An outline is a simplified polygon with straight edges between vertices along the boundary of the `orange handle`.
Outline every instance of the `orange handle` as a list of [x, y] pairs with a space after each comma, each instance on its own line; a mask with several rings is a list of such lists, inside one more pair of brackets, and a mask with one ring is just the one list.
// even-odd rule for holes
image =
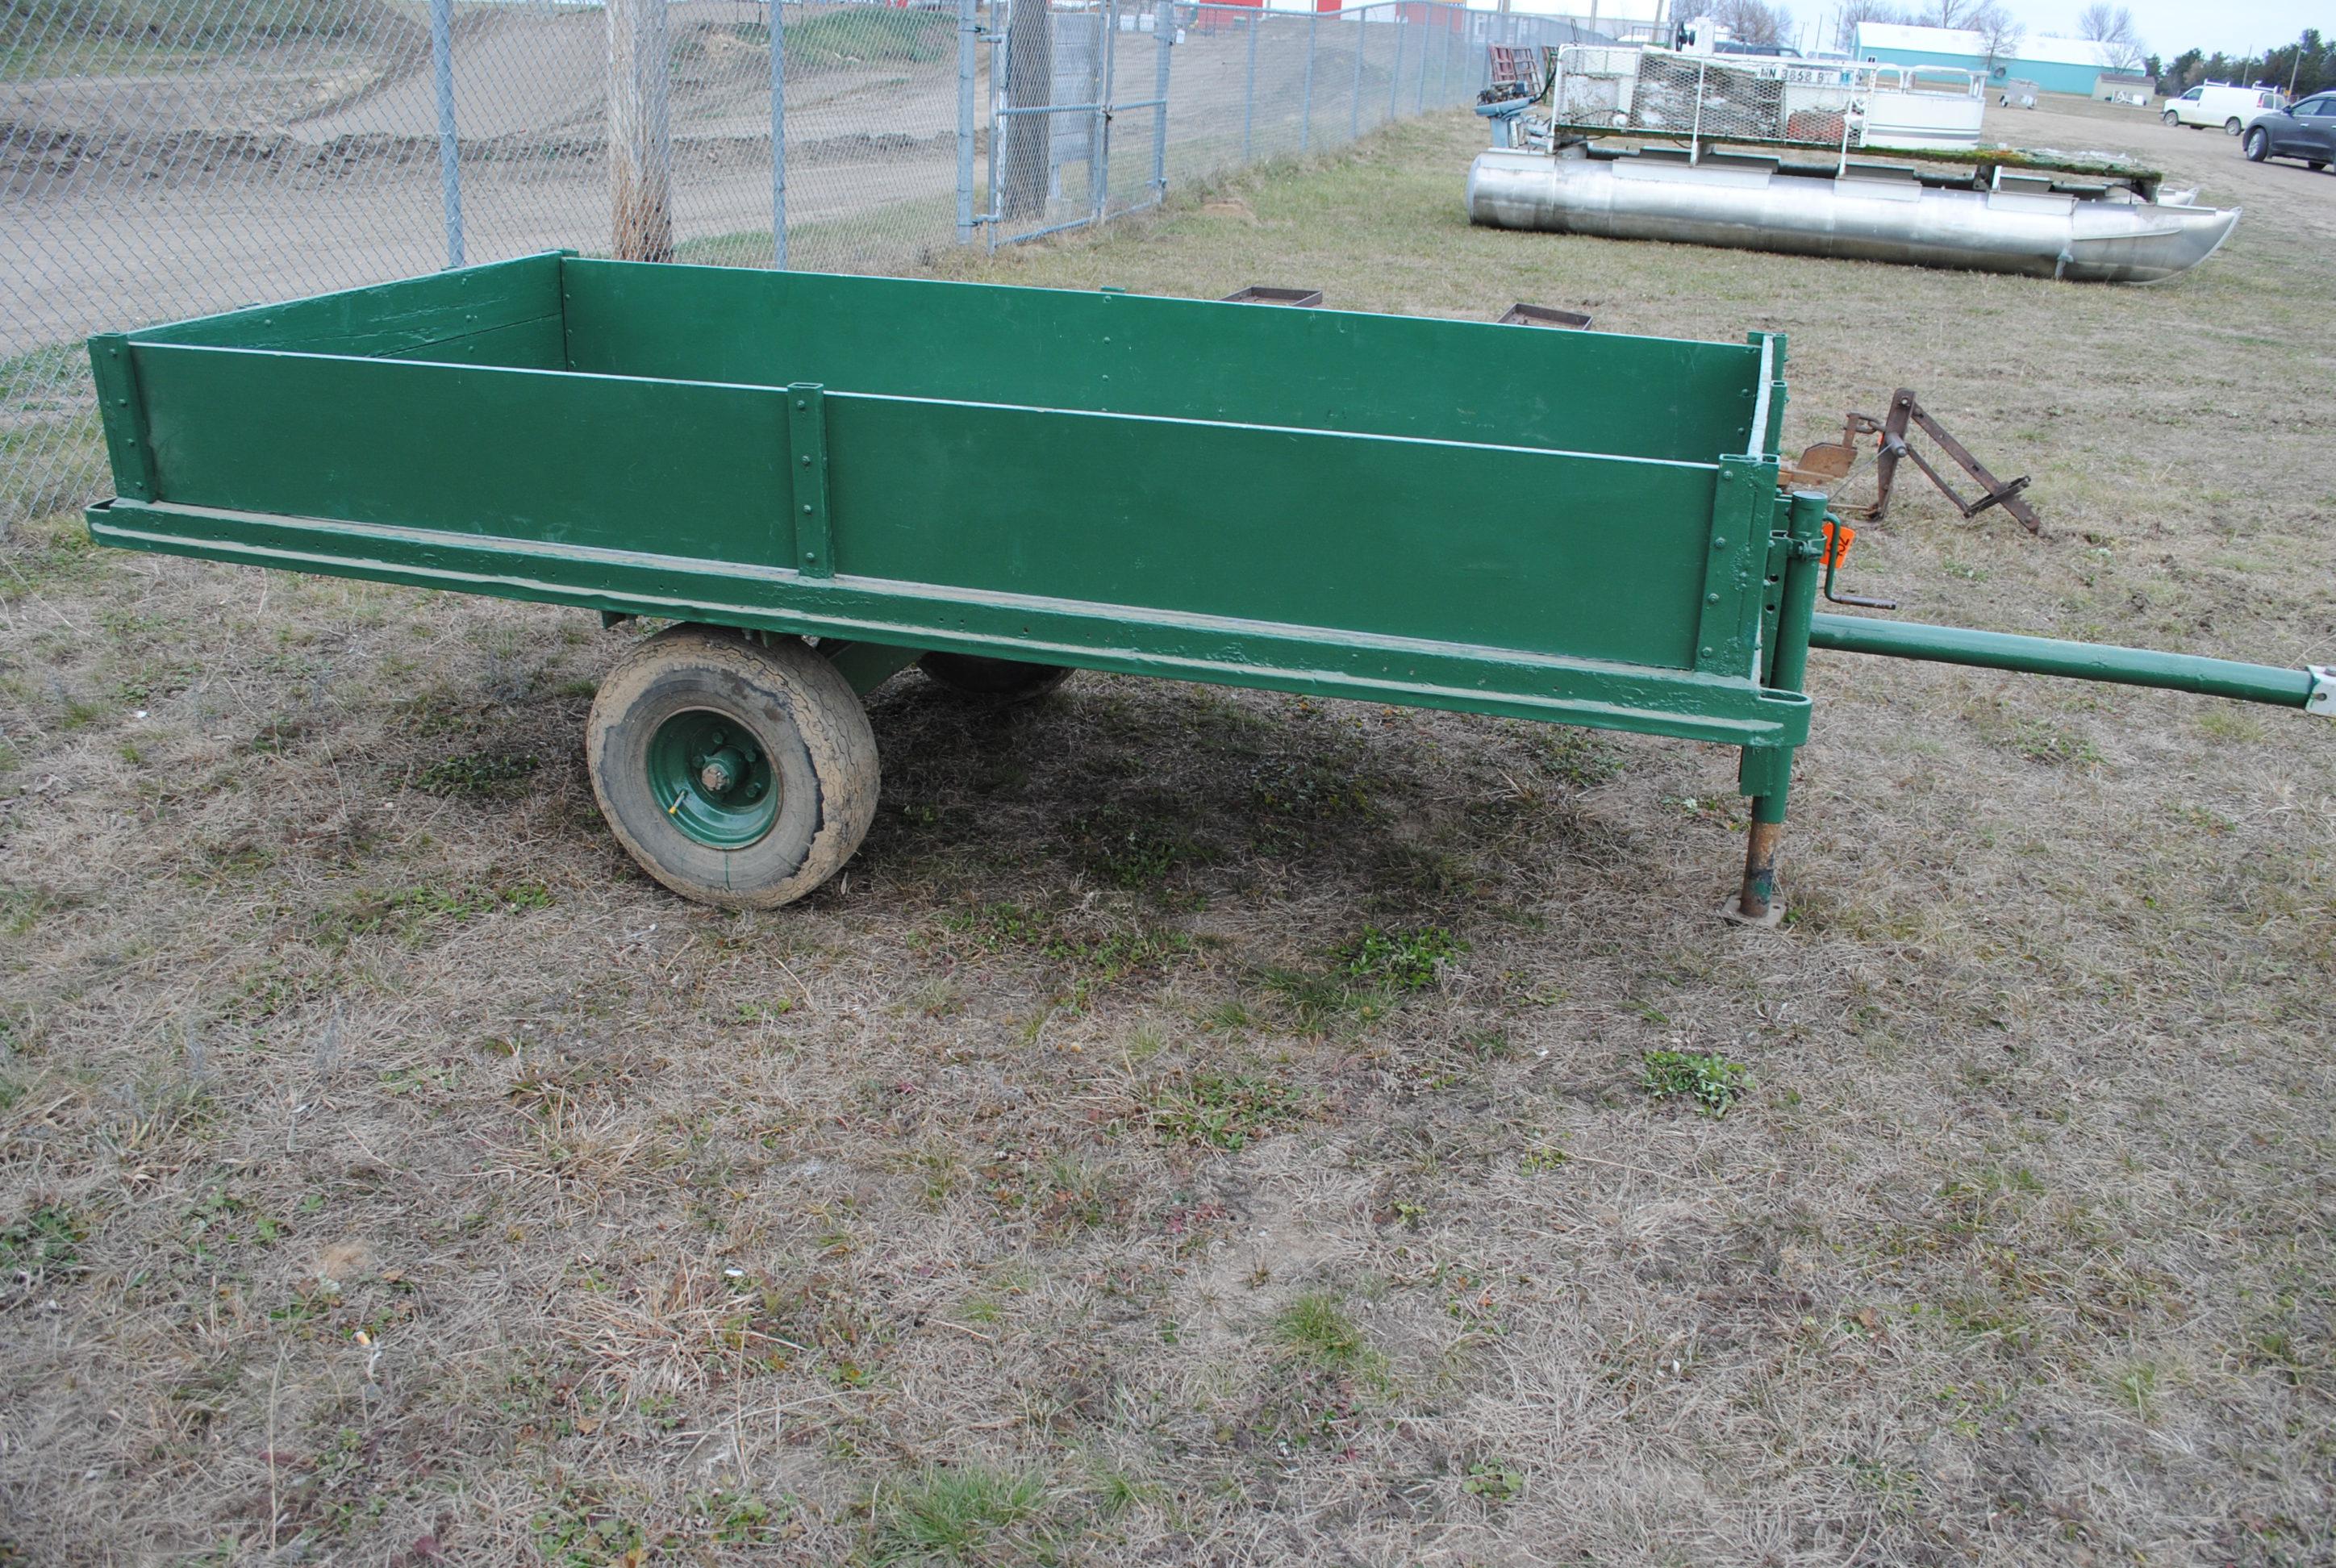
[[1844, 562], [1856, 537], [1856, 530], [1828, 518], [1822, 526], [1825, 543], [1823, 564], [1830, 568], [1837, 568]]

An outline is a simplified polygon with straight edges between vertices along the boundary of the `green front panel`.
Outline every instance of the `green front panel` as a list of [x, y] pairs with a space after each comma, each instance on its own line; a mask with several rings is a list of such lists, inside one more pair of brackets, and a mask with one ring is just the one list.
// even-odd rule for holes
[[[1388, 316], [995, 286], [569, 259], [563, 269], [573, 369], [623, 375], [776, 385], [818, 381], [832, 390], [1418, 436], [1706, 463], [1751, 445], [1761, 361], [1758, 347]], [[1469, 499], [1495, 507], [1529, 499], [1475, 489]]]
[[844, 575], [1493, 647], [1677, 668], [1691, 666], [1716, 476], [1711, 467], [1343, 434], [831, 394], [826, 401], [829, 508], [837, 570]]
[[787, 561], [784, 394], [776, 390], [132, 343], [132, 357], [147, 414], [158, 497], [179, 504], [377, 523], [763, 563]]

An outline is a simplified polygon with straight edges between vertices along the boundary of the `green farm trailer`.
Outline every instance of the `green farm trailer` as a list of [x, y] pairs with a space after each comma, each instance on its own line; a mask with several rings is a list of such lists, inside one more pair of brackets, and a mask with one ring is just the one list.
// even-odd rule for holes
[[1776, 851], [1796, 749], [1809, 735], [1808, 650], [1834, 648], [2169, 687], [2336, 714], [2336, 678], [2321, 668], [2282, 668], [1817, 614], [1825, 499], [1778, 492], [1786, 342], [1772, 334], [1729, 345], [1126, 295], [615, 262], [552, 253], [93, 339], [91, 347], [117, 495], [87, 512], [93, 537], [115, 546], [534, 600], [677, 623], [636, 646], [599, 688], [586, 738], [593, 785], [614, 833], [649, 873], [684, 895], [729, 906], [784, 904], [839, 870], [872, 821], [879, 765], [861, 695], [914, 660], [944, 682], [1004, 697], [1034, 693], [1079, 667], [1612, 728], [1737, 746], [1754, 825], [1733, 918], [1773, 923]]

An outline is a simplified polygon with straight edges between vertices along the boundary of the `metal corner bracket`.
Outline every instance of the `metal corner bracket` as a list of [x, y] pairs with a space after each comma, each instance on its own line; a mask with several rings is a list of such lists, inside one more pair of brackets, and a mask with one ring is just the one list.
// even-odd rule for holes
[[2304, 706], [2307, 713], [2327, 717], [2336, 717], [2336, 667], [2306, 666], [2313, 685]]

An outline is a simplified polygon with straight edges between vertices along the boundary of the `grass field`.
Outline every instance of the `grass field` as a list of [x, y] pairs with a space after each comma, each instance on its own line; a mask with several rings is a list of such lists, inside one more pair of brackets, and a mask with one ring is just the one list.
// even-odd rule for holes
[[[63, 516], [0, 545], [0, 1563], [2310, 1563], [2336, 1559], [2336, 728], [2206, 699], [1817, 656], [1817, 719], [1785, 847], [1790, 927], [1754, 935], [1714, 920], [1743, 844], [1731, 753], [1668, 742], [1088, 676], [1034, 709], [972, 709], [910, 673], [872, 697], [885, 805], [850, 872], [799, 907], [743, 917], [680, 904], [637, 874], [598, 822], [577, 739], [595, 681], [631, 635], [569, 612], [100, 552]], [[2336, 661], [2336, 178], [2242, 163], [2227, 139], [2069, 112], [2012, 121], [2025, 141], [2136, 147], [2252, 212], [2223, 256], [2175, 285], [2128, 290], [1467, 229], [1457, 205], [1478, 123], [1459, 114], [1373, 138], [1349, 158], [1253, 177], [1139, 226], [951, 267], [999, 281], [1220, 295], [1249, 282], [1324, 287], [1337, 306], [1487, 317], [1517, 298], [1591, 310], [1605, 331], [1791, 335], [1794, 443], [1909, 385], [2001, 473], [2031, 473], [2046, 539], [1913, 490], [1859, 544], [1850, 587], [1902, 597], [1905, 616], [2299, 663]]]

